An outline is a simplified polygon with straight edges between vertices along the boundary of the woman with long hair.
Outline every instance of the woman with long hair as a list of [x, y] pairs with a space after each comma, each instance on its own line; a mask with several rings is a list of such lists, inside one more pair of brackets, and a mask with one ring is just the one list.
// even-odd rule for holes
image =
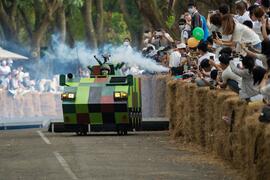
[[223, 16], [222, 17], [221, 26], [222, 34], [225, 35], [232, 35], [232, 37], [230, 41], [225, 41], [221, 40], [217, 37], [218, 38], [214, 39], [214, 42], [219, 45], [234, 46], [234, 47], [238, 44], [242, 43], [246, 44], [250, 44], [253, 48], [260, 50], [261, 48], [261, 41], [259, 37], [253, 30], [242, 24], [235, 21], [235, 20], [231, 14], [227, 14]]

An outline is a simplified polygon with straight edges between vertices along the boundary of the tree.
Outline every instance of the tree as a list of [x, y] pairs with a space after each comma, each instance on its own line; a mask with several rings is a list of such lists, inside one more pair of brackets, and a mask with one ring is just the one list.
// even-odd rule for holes
[[[32, 57], [36, 59], [39, 59], [40, 55], [40, 51], [41, 43], [45, 36], [48, 28], [51, 23], [54, 19], [54, 15], [57, 11], [59, 7], [63, 6], [63, 1], [61, 0], [46, 0], [42, 1], [36, 0], [29, 1], [31, 0], [21, 0], [19, 6], [19, 10], [22, 16], [23, 22], [23, 24], [28, 34], [30, 40], [31, 52]], [[31, 20], [34, 19], [33, 21]]]
[[14, 42], [18, 42], [17, 33], [17, 28], [16, 19], [15, 21], [17, 14], [17, 0], [13, 0], [9, 2], [7, 1], [3, 1], [1, 0], [0, 3], [0, 19], [1, 27], [2, 27], [5, 38], [9, 40]]
[[97, 11], [96, 26], [97, 27], [96, 34], [99, 47], [103, 42], [104, 44], [104, 37], [103, 39], [104, 35], [104, 4], [103, 0], [96, 0], [96, 3], [95, 1]]
[[97, 39], [94, 27], [92, 15], [93, 5], [93, 0], [85, 0], [85, 2], [82, 8], [81, 9], [82, 15], [85, 23], [85, 27], [86, 41], [89, 46], [89, 47], [96, 48], [98, 47]]
[[135, 8], [133, 7], [137, 5], [133, 2], [132, 4], [130, 1], [122, 0], [118, 0], [119, 5], [122, 13], [123, 13], [125, 22], [127, 23], [128, 29], [131, 35], [131, 38], [134, 46], [140, 47], [142, 39], [143, 31], [143, 23], [141, 23], [142, 19], [140, 13], [137, 8]]

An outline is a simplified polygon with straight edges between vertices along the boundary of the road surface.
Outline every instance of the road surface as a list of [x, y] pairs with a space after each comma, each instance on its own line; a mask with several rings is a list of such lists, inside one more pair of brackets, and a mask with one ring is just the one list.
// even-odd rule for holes
[[114, 133], [97, 134], [85, 136], [77, 136], [74, 134], [55, 134], [46, 132], [44, 129], [29, 129], [31, 130], [0, 131], [0, 180], [15, 180], [19, 179], [26, 180], [58, 180], [62, 179], [69, 180], [74, 180], [81, 179], [86, 180], [91, 179], [104, 180], [138, 180], [142, 179], [153, 180], [169, 179], [176, 180], [221, 180], [240, 179], [236, 175], [230, 172], [222, 166], [207, 163], [206, 161], [200, 160], [190, 161], [190, 158], [195, 157], [197, 153], [187, 150], [180, 150], [173, 144], [169, 143], [169, 139], [168, 132], [141, 132], [131, 133], [127, 136], [118, 136]]

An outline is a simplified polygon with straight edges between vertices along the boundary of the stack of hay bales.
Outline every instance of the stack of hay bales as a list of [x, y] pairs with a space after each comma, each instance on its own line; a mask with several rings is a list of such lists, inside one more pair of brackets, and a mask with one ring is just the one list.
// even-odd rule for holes
[[[241, 170], [246, 174], [248, 179], [270, 179], [270, 125], [261, 123], [257, 120], [259, 116], [263, 103], [247, 103], [239, 99], [238, 95], [230, 91], [220, 90], [211, 90], [208, 88], [197, 88], [194, 84], [186, 83], [179, 81], [169, 81], [167, 85], [167, 92], [169, 116], [171, 125], [170, 130], [174, 138], [180, 137], [189, 142], [193, 142], [200, 145], [206, 150], [215, 153], [223, 159], [229, 161], [232, 165], [234, 167]], [[223, 120], [223, 116], [231, 117], [233, 121], [231, 124]]]

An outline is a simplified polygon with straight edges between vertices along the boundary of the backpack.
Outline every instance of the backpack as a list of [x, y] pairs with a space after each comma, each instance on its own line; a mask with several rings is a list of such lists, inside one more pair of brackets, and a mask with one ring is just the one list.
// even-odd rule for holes
[[209, 36], [209, 32], [206, 19], [204, 16], [200, 15], [202, 24], [202, 28], [204, 31], [204, 39], [202, 40], [206, 41], [207, 41], [207, 40]]

